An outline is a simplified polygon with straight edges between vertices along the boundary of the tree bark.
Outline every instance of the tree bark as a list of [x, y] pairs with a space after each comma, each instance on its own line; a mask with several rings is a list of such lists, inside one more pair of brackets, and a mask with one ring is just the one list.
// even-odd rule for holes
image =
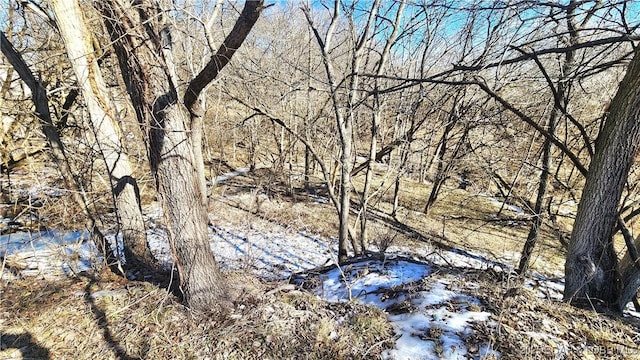
[[627, 176], [640, 144], [640, 50], [636, 49], [635, 54], [613, 100], [604, 126], [596, 142], [596, 150], [587, 175], [585, 185], [577, 213], [565, 266], [566, 281], [564, 299], [577, 306], [601, 309], [618, 309], [618, 298], [620, 287], [619, 277], [617, 271], [617, 260], [612, 238], [614, 229], [618, 216], [618, 205]]
[[7, 38], [4, 33], [0, 30], [0, 49], [20, 77], [31, 90], [36, 115], [40, 120], [43, 132], [51, 148], [51, 157], [58, 169], [67, 189], [71, 190], [73, 199], [82, 210], [87, 217], [88, 223], [88, 227], [93, 237], [94, 242], [103, 255], [106, 262], [113, 270], [123, 272], [119, 260], [115, 257], [113, 249], [110, 249], [101, 232], [95, 219], [89, 211], [82, 187], [78, 183], [74, 177], [65, 152], [64, 146], [57, 129], [53, 124], [49, 108], [46, 90], [40, 81], [35, 77], [22, 57]]
[[122, 147], [120, 130], [116, 118], [116, 111], [111, 100], [94, 52], [91, 32], [89, 30], [77, 0], [51, 0], [51, 5], [72, 66], [90, 116], [91, 123], [98, 147], [101, 152], [107, 167], [107, 171], [112, 182], [112, 192], [121, 228], [125, 257], [128, 268], [155, 267], [155, 261], [148, 247], [137, 182], [132, 172], [128, 156]]
[[[179, 101], [177, 78], [171, 56], [170, 28], [162, 20], [163, 12], [150, 0], [139, 1], [132, 7], [127, 0], [108, 0], [100, 4], [119, 62], [122, 74], [142, 129], [147, 132], [147, 143], [151, 166], [162, 202], [174, 260], [180, 275], [180, 287], [187, 303], [192, 309], [204, 311], [219, 310], [227, 301], [226, 284], [211, 250], [208, 233], [208, 217], [204, 189], [204, 175], [200, 168], [202, 160], [199, 141], [192, 136], [193, 116], [202, 116], [195, 111], [198, 96], [208, 83], [214, 79], [242, 42], [249, 32], [242, 26], [234, 28], [217, 53], [198, 76], [190, 83], [183, 102]], [[262, 9], [262, 1], [247, 1], [239, 22], [251, 28]], [[251, 19], [245, 19], [249, 10]]]

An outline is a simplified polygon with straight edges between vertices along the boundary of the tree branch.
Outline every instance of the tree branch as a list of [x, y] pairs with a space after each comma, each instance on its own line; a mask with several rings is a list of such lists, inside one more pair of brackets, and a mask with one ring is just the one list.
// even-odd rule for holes
[[[616, 43], [629, 41], [631, 42], [640, 40], [640, 36], [630, 35], [621, 35], [621, 36], [598, 39], [564, 47], [560, 47], [538, 50], [536, 52], [537, 56], [549, 54], [560, 54], [575, 51], [581, 49]], [[497, 62], [481, 65], [474, 66], [458, 65], [453, 66], [453, 70], [470, 71], [477, 71], [500, 66], [516, 63], [530, 59], [530, 55], [522, 55], [513, 58]]]
[[184, 96], [184, 103], [190, 113], [195, 115], [197, 111], [195, 105], [200, 94], [207, 85], [216, 78], [221, 70], [225, 67], [242, 44], [257, 21], [261, 12], [265, 7], [263, 6], [264, 0], [257, 1], [246, 1], [242, 11], [232, 30], [221, 45], [216, 53], [201, 71], [189, 84]]
[[547, 131], [531, 118], [515, 107], [488, 87], [486, 84], [480, 81], [472, 81], [471, 83], [479, 87], [503, 106], [516, 115], [523, 121], [531, 126], [555, 145], [570, 158], [576, 168], [586, 177], [587, 169], [581, 162], [577, 156], [563, 143], [556, 137]]

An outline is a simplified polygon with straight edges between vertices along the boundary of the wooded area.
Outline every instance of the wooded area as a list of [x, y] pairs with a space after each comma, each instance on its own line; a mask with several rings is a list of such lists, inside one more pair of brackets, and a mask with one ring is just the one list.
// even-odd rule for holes
[[[516, 205], [524, 210], [529, 235], [521, 240], [522, 250], [517, 273], [527, 275], [543, 226], [558, 233], [558, 245], [566, 258], [565, 301], [591, 310], [620, 312], [635, 298], [640, 282], [638, 219], [640, 213], [637, 154], [640, 137], [640, 6], [637, 2], [606, 0], [582, 1], [350, 1], [248, 2], [200, 1], [10, 1], [0, 15], [3, 19], [0, 104], [3, 129], [0, 152], [4, 177], [10, 180], [12, 169], [23, 160], [15, 151], [32, 148], [49, 156], [71, 194], [66, 206], [81, 210], [61, 216], [62, 221], [87, 224], [115, 273], [160, 272], [147, 245], [141, 203], [159, 197], [183, 296], [192, 309], [225, 310], [228, 288], [210, 248], [207, 225], [217, 212], [208, 201], [220, 163], [271, 170], [294, 198], [303, 194], [327, 196], [337, 215], [338, 263], [367, 253], [373, 242], [369, 222], [378, 212], [397, 220], [401, 192], [408, 181], [430, 185], [418, 209], [426, 218], [446, 188], [493, 195], [504, 205]], [[101, 235], [108, 227], [101, 218], [114, 213], [124, 247], [124, 264]]]

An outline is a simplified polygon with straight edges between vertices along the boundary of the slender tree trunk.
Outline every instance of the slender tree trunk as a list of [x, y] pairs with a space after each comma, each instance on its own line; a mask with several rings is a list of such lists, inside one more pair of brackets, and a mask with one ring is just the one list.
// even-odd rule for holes
[[617, 259], [612, 238], [614, 229], [618, 216], [618, 205], [627, 176], [640, 144], [640, 50], [636, 49], [635, 55], [629, 66], [616, 95], [612, 101], [605, 124], [596, 142], [596, 150], [590, 165], [575, 221], [565, 265], [565, 274], [566, 280], [564, 300], [578, 306], [592, 308], [619, 309], [618, 298], [621, 284], [617, 271]]
[[[322, 57], [329, 85], [329, 89], [332, 99], [332, 105], [340, 139], [340, 146], [341, 152], [339, 165], [341, 178], [340, 181], [340, 194], [338, 211], [339, 217], [338, 242], [338, 263], [344, 263], [347, 259], [350, 228], [349, 222], [350, 202], [352, 189], [351, 184], [351, 172], [353, 165], [352, 155], [353, 137], [353, 114], [352, 110], [346, 117], [343, 110], [340, 105], [341, 101], [338, 91], [338, 87], [332, 62], [329, 56], [329, 49], [340, 12], [341, 3], [337, 0], [334, 4], [333, 15], [324, 40], [320, 35], [312, 20], [309, 8], [302, 8], [311, 29], [313, 32], [322, 53]], [[354, 82], [358, 76], [351, 77], [350, 88], [355, 89]], [[357, 57], [355, 54], [351, 61], [356, 61]], [[350, 92], [349, 96], [352, 101], [352, 93]]]
[[446, 179], [448, 165], [445, 165], [445, 156], [447, 149], [447, 144], [452, 131], [459, 120], [459, 102], [461, 101], [460, 94], [456, 94], [454, 98], [450, 113], [449, 112], [448, 120], [441, 138], [436, 155], [435, 160], [437, 163], [437, 167], [432, 189], [424, 209], [424, 213], [427, 214], [429, 210], [433, 205], [437, 199], [442, 185]]
[[360, 234], [360, 246], [363, 252], [364, 251], [369, 240], [368, 237], [368, 207], [369, 195], [371, 191], [371, 183], [373, 179], [373, 169], [372, 164], [375, 159], [375, 157], [377, 150], [377, 141], [378, 131], [380, 124], [381, 109], [377, 99], [376, 98], [377, 108], [372, 116], [370, 146], [368, 158], [370, 159], [367, 167], [361, 201], [361, 205]]
[[398, 172], [395, 179], [392, 210], [390, 215], [395, 218], [397, 214], [399, 207], [399, 202], [401, 186], [401, 179], [404, 173], [405, 168], [407, 164], [410, 152], [412, 139], [407, 139], [406, 143], [401, 146], [400, 148]]
[[[547, 190], [550, 169], [552, 144], [549, 138], [545, 137], [543, 145], [542, 164], [542, 168], [536, 201], [534, 208], [534, 218], [523, 249], [518, 269], [518, 274], [524, 274], [528, 270], [532, 253], [539, 236], [539, 232], [545, 216], [544, 207], [543, 203], [545, 199]], [[560, 106], [566, 108], [569, 99], [567, 99], [572, 80], [571, 79], [572, 73], [575, 68], [575, 51], [568, 51], [565, 56], [555, 94], [554, 107], [551, 112], [546, 129], [549, 134], [555, 137], [555, 130], [557, 121], [561, 114]], [[575, 12], [576, 2], [572, 0], [567, 8], [567, 16], [566, 20], [569, 31], [569, 44], [576, 45], [579, 41], [578, 27], [583, 27], [586, 22], [591, 15], [587, 15], [581, 24], [576, 24]], [[549, 86], [554, 86], [550, 82]]]
[[[537, 195], [534, 207], [534, 217], [526, 240], [522, 252], [517, 272], [520, 274], [524, 274], [528, 271], [530, 264], [530, 259], [537, 241], [539, 235], [539, 231], [544, 219], [543, 207], [547, 189], [550, 165], [551, 142], [546, 138], [543, 144], [542, 165]], [[555, 127], [556, 110], [554, 109], [549, 120], [548, 129]]]
[[341, 129], [340, 133], [341, 139], [342, 153], [340, 159], [340, 204], [339, 227], [339, 240], [338, 259], [340, 263], [344, 263], [347, 259], [348, 252], [347, 245], [349, 238], [349, 226], [350, 204], [352, 188], [351, 184], [352, 154], [352, 137], [353, 129], [350, 121], [346, 121], [342, 119], [340, 125]]
[[35, 108], [35, 113], [40, 120], [43, 132], [51, 147], [51, 156], [52, 160], [56, 165], [65, 184], [65, 187], [71, 191], [74, 200], [87, 217], [88, 225], [96, 245], [102, 253], [105, 260], [112, 270], [122, 272], [121, 266], [113, 251], [108, 245], [95, 219], [90, 212], [88, 207], [88, 203], [84, 195], [84, 191], [73, 175], [62, 141], [58, 132], [52, 121], [48, 103], [48, 99], [46, 90], [40, 81], [35, 77], [22, 57], [8, 40], [2, 31], [0, 31], [0, 49], [21, 78], [31, 90], [33, 101]]
[[[627, 242], [628, 251], [627, 252], [621, 261], [619, 266], [622, 289], [618, 301], [618, 308], [621, 312], [631, 300], [633, 301], [637, 312], [640, 310], [640, 305], [637, 300], [637, 293], [640, 286], [640, 257], [638, 254], [638, 250], [640, 247], [640, 237], [636, 237], [634, 241], [628, 241], [632, 236], [628, 230], [626, 234], [623, 233]], [[624, 233], [624, 220], [619, 217], [619, 223], [623, 229]]]
[[[306, 102], [306, 112], [304, 122], [304, 138], [305, 142], [309, 142], [311, 139], [311, 107], [312, 101], [311, 96], [312, 82], [312, 77], [310, 73], [307, 79]], [[307, 192], [310, 188], [310, 178], [312, 174], [312, 162], [313, 160], [311, 150], [308, 145], [305, 144], [304, 153], [304, 187]], [[311, 29], [308, 27], [307, 62], [307, 69], [312, 69], [312, 59], [311, 46], [312, 36]], [[306, 4], [307, 8], [309, 5], [307, 0]]]
[[[203, 116], [191, 116], [191, 139], [194, 157], [194, 160], [197, 173], [197, 178], [201, 179], [199, 184], [201, 196], [200, 197], [202, 202], [201, 204], [206, 210], [208, 207], [208, 192], [206, 183], [205, 170], [203, 151], [204, 146], [203, 143], [203, 135], [204, 127]], [[204, 107], [201, 112], [204, 113]]]
[[116, 111], [111, 100], [93, 49], [92, 35], [87, 26], [77, 0], [52, 0], [50, 4], [57, 19], [58, 28], [65, 44], [68, 56], [73, 68], [85, 102], [89, 112], [97, 143], [105, 161], [108, 173], [113, 185], [112, 189], [123, 238], [125, 257], [128, 266], [135, 268], [140, 266], [155, 267], [155, 261], [148, 247], [141, 209], [139, 191], [136, 179], [133, 177], [128, 156], [121, 145], [121, 132], [116, 121]]
[[[361, 204], [362, 207], [361, 212], [360, 226], [361, 224], [360, 243], [361, 250], [364, 254], [368, 240], [368, 207], [369, 195], [373, 178], [373, 172], [372, 163], [375, 159], [377, 151], [377, 141], [383, 109], [383, 102], [378, 91], [377, 93], [379, 79], [375, 79], [375, 86], [376, 92], [374, 95], [373, 113], [371, 127], [371, 133], [368, 163], [363, 190]], [[392, 46], [395, 41], [400, 26], [400, 22], [406, 1], [402, 1], [399, 5], [393, 25], [393, 31], [386, 40], [385, 46], [377, 65], [376, 74], [383, 75], [386, 66], [386, 62]], [[372, 6], [379, 6], [378, 1]], [[371, 9], [374, 15], [377, 10]]]

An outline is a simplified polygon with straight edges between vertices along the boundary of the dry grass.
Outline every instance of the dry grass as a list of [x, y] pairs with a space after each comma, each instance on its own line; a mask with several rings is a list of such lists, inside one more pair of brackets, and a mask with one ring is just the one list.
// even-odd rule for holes
[[376, 309], [353, 304], [329, 304], [303, 292], [268, 292], [269, 288], [279, 284], [264, 284], [243, 274], [229, 274], [231, 283], [242, 284], [242, 289], [237, 290], [234, 313], [218, 318], [209, 318], [193, 313], [181, 305], [178, 300], [164, 290], [147, 283], [125, 282], [107, 274], [97, 278], [84, 277], [53, 282], [30, 279], [3, 284], [3, 295], [0, 303], [2, 344], [1, 358], [65, 358], [84, 359], [143, 358], [166, 359], [269, 359], [300, 358], [313, 359], [379, 357], [381, 352], [392, 344], [393, 334], [384, 314]]
[[[393, 346], [394, 335], [384, 313], [376, 309], [352, 303], [327, 303], [308, 293], [284, 287], [279, 283], [265, 283], [243, 273], [229, 273], [228, 278], [231, 283], [240, 285], [234, 288], [234, 312], [224, 317], [208, 318], [190, 311], [165, 290], [144, 282], [127, 282], [106, 272], [94, 278], [86, 277], [53, 281], [29, 279], [3, 284], [0, 302], [0, 332], [2, 336], [1, 358], [63, 358], [86, 359], [96, 358], [255, 359], [305, 359], [380, 358], [382, 350]], [[440, 269], [433, 275], [455, 281], [457, 288], [482, 300], [481, 310], [492, 312], [491, 322], [474, 324], [475, 332], [466, 342], [470, 350], [487, 343], [507, 358], [531, 359], [552, 358], [582, 359], [591, 358], [639, 359], [638, 324], [626, 319], [616, 319], [573, 308], [564, 304], [534, 297], [529, 290], [513, 287], [512, 279], [504, 279], [489, 271], [461, 272], [455, 269]]]
[[[400, 208], [394, 220], [423, 235], [423, 239], [441, 242], [445, 245], [486, 254], [492, 259], [515, 267], [529, 230], [529, 223], [524, 216], [517, 214], [507, 207], [500, 212], [501, 204], [484, 195], [451, 187], [444, 187], [438, 200], [426, 216], [422, 210], [432, 185], [404, 179], [400, 194]], [[211, 212], [218, 219], [241, 225], [247, 223], [247, 215], [257, 215], [272, 222], [327, 237], [335, 237], [338, 224], [335, 210], [326, 198], [309, 197], [303, 194], [291, 196], [282, 184], [273, 180], [274, 175], [263, 171], [262, 174], [251, 173], [220, 186], [214, 190]], [[532, 270], [546, 274], [563, 273], [564, 251], [554, 230], [547, 226], [543, 226], [537, 246], [532, 259]], [[385, 219], [370, 222], [370, 242], [375, 245], [391, 241], [395, 244], [413, 247], [426, 245], [420, 239], [397, 232]], [[383, 213], [391, 213], [391, 190], [381, 191], [382, 199], [371, 203]], [[357, 189], [361, 179], [357, 177], [354, 181]]]
[[495, 344], [495, 348], [502, 353], [503, 358], [538, 359], [562, 358], [567, 359], [640, 359], [640, 321], [636, 318], [622, 318], [614, 316], [610, 317], [585, 310], [577, 309], [561, 302], [536, 297], [532, 291], [519, 286], [516, 279], [507, 279], [490, 274], [475, 273], [467, 279], [480, 284], [477, 296], [490, 308], [497, 326], [489, 327], [484, 324], [475, 324], [478, 336], [491, 338]]
[[[107, 273], [48, 282], [32, 278], [2, 284], [0, 299], [0, 332], [2, 339], [0, 358], [135, 358], [290, 359], [379, 358], [383, 350], [393, 346], [394, 334], [384, 313], [376, 309], [351, 303], [329, 304], [301, 290], [276, 290], [282, 283], [267, 283], [244, 273], [228, 273], [230, 283], [239, 285], [232, 290], [235, 307], [234, 313], [218, 318], [207, 318], [189, 311], [170, 292], [149, 283], [124, 281]], [[483, 310], [491, 312], [493, 323], [478, 323], [469, 345], [489, 343], [506, 358], [540, 359], [557, 357], [562, 351], [562, 358], [638, 358], [638, 323], [579, 310], [558, 302], [536, 298], [529, 291], [518, 286], [516, 280], [502, 278], [491, 272], [454, 272], [433, 275], [448, 276], [466, 292], [481, 299]], [[371, 223], [371, 241], [376, 244], [387, 243], [416, 247], [431, 246], [435, 242], [487, 254], [500, 262], [515, 265], [528, 229], [527, 223], [516, 218], [513, 212], [503, 212], [501, 217], [495, 216], [500, 207], [482, 195], [447, 187], [427, 216], [421, 211], [431, 185], [404, 180], [401, 201], [402, 208], [396, 220], [417, 232], [422, 238], [399, 232], [382, 217]], [[237, 178], [213, 189], [211, 207], [213, 223], [222, 222], [268, 230], [274, 225], [329, 237], [335, 236], [337, 217], [332, 205], [302, 194], [290, 195], [282, 182], [275, 182], [273, 173], [265, 171]], [[551, 230], [545, 227], [535, 255], [534, 269], [546, 273], [562, 271], [563, 255]], [[388, 193], [375, 205], [383, 212], [390, 212]], [[229, 165], [215, 164], [217, 171]]]

